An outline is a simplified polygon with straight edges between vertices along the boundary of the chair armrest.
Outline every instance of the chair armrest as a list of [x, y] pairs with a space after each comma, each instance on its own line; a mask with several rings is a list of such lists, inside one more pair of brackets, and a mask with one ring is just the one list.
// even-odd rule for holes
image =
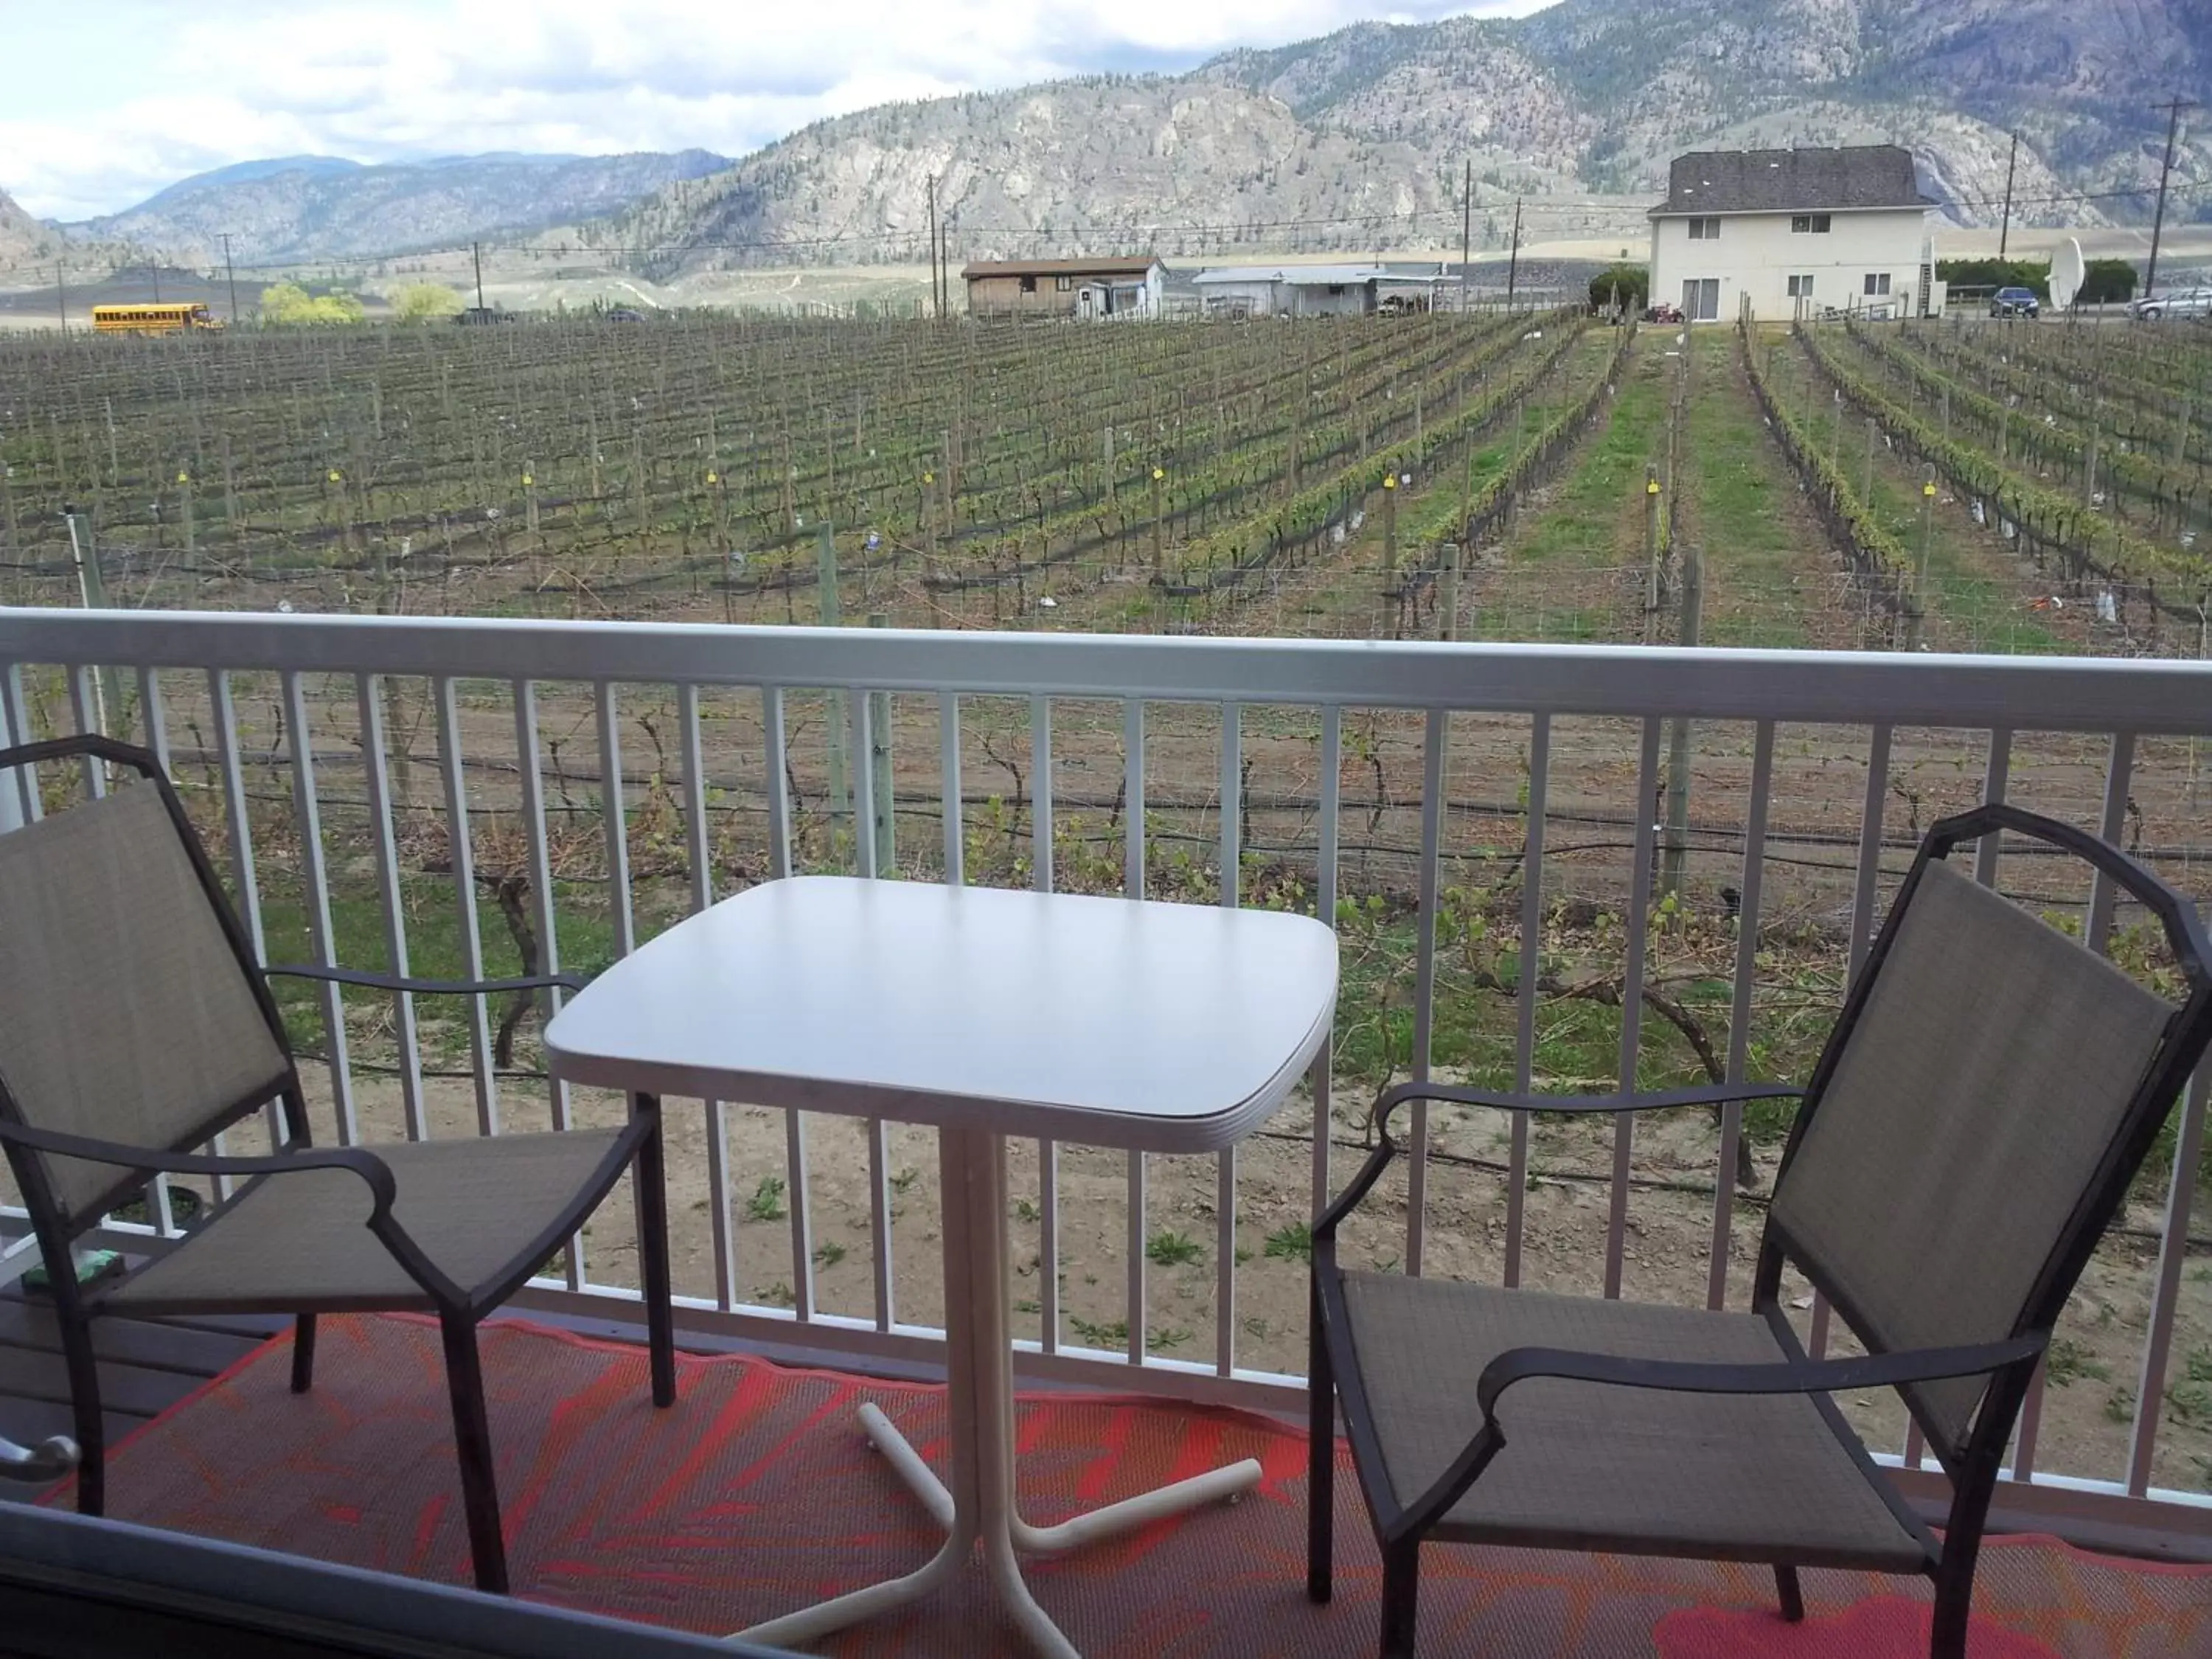
[[1771, 1097], [1802, 1097], [1802, 1088], [1774, 1083], [1705, 1085], [1669, 1091], [1600, 1095], [1549, 1095], [1491, 1091], [1416, 1080], [1389, 1089], [1376, 1101], [1373, 1117], [1381, 1142], [1351, 1182], [1316, 1222], [1313, 1231], [1316, 1238], [1329, 1236], [1376, 1182], [1398, 1149], [1389, 1133], [1389, 1120], [1398, 1106], [1410, 1100], [1434, 1100], [1508, 1109], [1580, 1113], [1616, 1113], [1711, 1105]]
[[339, 1168], [351, 1170], [368, 1184], [376, 1206], [372, 1216], [387, 1212], [396, 1200], [396, 1185], [389, 1166], [374, 1154], [360, 1148], [302, 1148], [299, 1152], [256, 1156], [235, 1156], [167, 1151], [65, 1133], [0, 1119], [0, 1140], [13, 1141], [50, 1154], [121, 1167], [171, 1173], [246, 1176], [289, 1173], [302, 1170]]
[[42, 1484], [60, 1479], [79, 1465], [82, 1456], [76, 1443], [67, 1436], [55, 1435], [44, 1439], [34, 1447], [26, 1448], [0, 1437], [0, 1479]]
[[1476, 1396], [1486, 1419], [1494, 1420], [1498, 1399], [1515, 1383], [1534, 1377], [1552, 1377], [1645, 1389], [1729, 1395], [1763, 1395], [1830, 1393], [1978, 1375], [2036, 1358], [2048, 1344], [2047, 1333], [2031, 1333], [1996, 1342], [1828, 1359], [1747, 1363], [1656, 1360], [1534, 1346], [1511, 1349], [1492, 1358], [1477, 1380]]
[[392, 975], [353, 969], [305, 964], [274, 964], [262, 970], [265, 977], [283, 976], [356, 985], [368, 988], [427, 994], [478, 994], [558, 987], [580, 992], [589, 982], [581, 975], [562, 973], [480, 981], [447, 981]]

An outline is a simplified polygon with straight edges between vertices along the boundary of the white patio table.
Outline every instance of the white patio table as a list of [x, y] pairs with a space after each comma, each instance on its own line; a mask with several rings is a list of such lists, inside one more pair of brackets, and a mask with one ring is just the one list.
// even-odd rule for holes
[[920, 1597], [965, 1565], [977, 1542], [1012, 1617], [1041, 1654], [1074, 1659], [1076, 1651], [1029, 1594], [1015, 1553], [1063, 1551], [1251, 1487], [1261, 1472], [1250, 1459], [1047, 1528], [1028, 1525], [1017, 1512], [1007, 1287], [1006, 1140], [1010, 1134], [1170, 1154], [1225, 1149], [1275, 1111], [1321, 1050], [1331, 1025], [1337, 981], [1335, 936], [1314, 919], [1281, 913], [884, 880], [796, 877], [755, 887], [680, 923], [599, 976], [555, 1018], [545, 1038], [554, 1072], [573, 1084], [909, 1121], [939, 1131], [951, 1465], [942, 1482], [878, 1409], [862, 1407], [865, 1430], [950, 1534], [941, 1551], [917, 1571], [743, 1632], [767, 1644], [798, 1644]]

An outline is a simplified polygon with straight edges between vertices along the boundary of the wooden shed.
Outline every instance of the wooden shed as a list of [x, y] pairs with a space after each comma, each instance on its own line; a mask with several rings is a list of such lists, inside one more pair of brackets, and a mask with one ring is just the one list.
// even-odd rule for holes
[[1008, 261], [981, 261], [969, 264], [962, 271], [969, 314], [977, 317], [1078, 318], [1159, 314], [1165, 269], [1154, 255], [1125, 257]]

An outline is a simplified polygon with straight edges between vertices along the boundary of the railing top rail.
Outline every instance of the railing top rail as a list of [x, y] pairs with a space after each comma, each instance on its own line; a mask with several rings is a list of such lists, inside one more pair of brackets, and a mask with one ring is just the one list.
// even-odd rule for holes
[[2007, 657], [1875, 653], [889, 630], [539, 620], [295, 616], [227, 612], [100, 611], [0, 607], [0, 659], [21, 663], [439, 675], [463, 678], [720, 684], [1089, 697], [1603, 715], [1664, 714], [1703, 719], [2190, 735], [2212, 733], [2212, 664], [2148, 659]]

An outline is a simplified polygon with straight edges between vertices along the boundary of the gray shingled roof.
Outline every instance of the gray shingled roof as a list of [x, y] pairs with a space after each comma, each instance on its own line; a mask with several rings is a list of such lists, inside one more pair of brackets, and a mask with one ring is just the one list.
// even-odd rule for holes
[[1880, 145], [1823, 149], [1695, 152], [1672, 161], [1668, 201], [1650, 211], [1650, 216], [1725, 213], [1797, 211], [1931, 206], [1936, 204], [1919, 191], [1911, 151], [1899, 145]]

